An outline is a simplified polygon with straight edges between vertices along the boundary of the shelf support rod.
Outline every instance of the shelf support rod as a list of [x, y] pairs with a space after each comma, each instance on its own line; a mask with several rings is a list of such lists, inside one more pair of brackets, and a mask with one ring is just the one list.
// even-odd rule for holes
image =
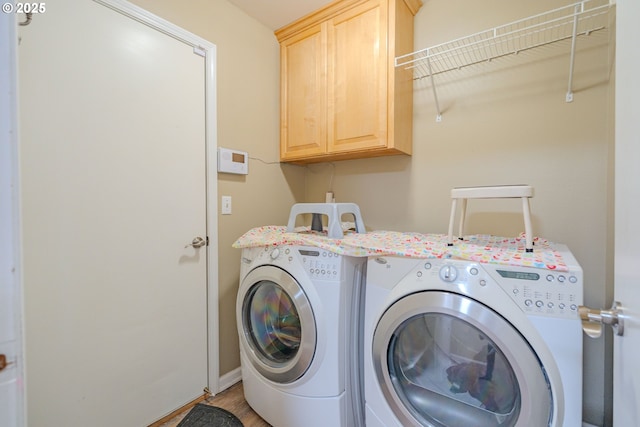
[[576, 44], [578, 21], [578, 17], [581, 10], [581, 6], [583, 6], [583, 3], [575, 4], [573, 25], [571, 46], [570, 63], [569, 73], [568, 90], [566, 96], [566, 102], [568, 103], [573, 101], [573, 95], [572, 86], [573, 78], [574, 64]]
[[431, 85], [435, 102], [436, 106], [437, 113], [436, 122], [441, 122], [442, 120], [441, 112], [437, 95], [436, 87], [435, 86], [431, 63], [429, 56], [427, 56], [427, 64], [430, 77]]

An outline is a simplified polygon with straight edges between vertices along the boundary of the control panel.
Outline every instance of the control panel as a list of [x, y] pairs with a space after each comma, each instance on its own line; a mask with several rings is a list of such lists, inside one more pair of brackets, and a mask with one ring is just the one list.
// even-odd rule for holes
[[341, 273], [342, 259], [339, 254], [318, 248], [310, 247], [297, 247], [284, 246], [280, 247], [265, 247], [259, 257], [266, 258], [269, 263], [278, 260], [286, 263], [297, 262], [301, 262], [305, 271], [308, 273], [311, 279], [328, 280], [337, 280], [341, 278]]
[[538, 279], [541, 282], [536, 284], [514, 283], [511, 284], [511, 291], [514, 297], [524, 305], [526, 311], [543, 313], [548, 314], [558, 314], [568, 311], [577, 313], [578, 307], [582, 302], [578, 290], [573, 285], [577, 283], [578, 279], [575, 274], [570, 273], [566, 274], [547, 274], [544, 278]]
[[340, 278], [341, 259], [339, 254], [324, 250], [317, 248], [319, 249], [296, 249], [301, 256], [302, 262], [305, 269], [312, 279], [336, 280]]
[[415, 274], [419, 278], [425, 275], [430, 275], [438, 278], [441, 282], [463, 287], [468, 287], [469, 292], [473, 292], [473, 286], [485, 287], [488, 285], [499, 286], [512, 298], [525, 313], [530, 314], [567, 318], [575, 318], [578, 314], [578, 306], [583, 305], [583, 292], [582, 271], [578, 268], [564, 272], [560, 272], [539, 268], [506, 266], [489, 264], [481, 264], [464, 261], [434, 261], [426, 260], [421, 268], [416, 270]]

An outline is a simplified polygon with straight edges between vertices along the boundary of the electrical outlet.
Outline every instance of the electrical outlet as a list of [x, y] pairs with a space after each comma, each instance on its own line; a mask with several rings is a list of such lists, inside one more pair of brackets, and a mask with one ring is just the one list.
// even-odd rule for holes
[[221, 214], [224, 215], [230, 215], [232, 212], [232, 197], [230, 196], [222, 196], [221, 199]]

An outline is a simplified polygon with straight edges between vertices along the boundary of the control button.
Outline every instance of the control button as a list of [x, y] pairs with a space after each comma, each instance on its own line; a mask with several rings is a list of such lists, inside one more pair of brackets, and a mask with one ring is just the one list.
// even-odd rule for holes
[[432, 264], [430, 262], [426, 262], [424, 265], [424, 267], [427, 271], [428, 270], [432, 268]]
[[486, 287], [487, 282], [485, 281], [487, 280], [481, 279], [479, 282], [480, 285], [484, 287], [485, 285]]
[[565, 282], [566, 279], [564, 275], [559, 275], [558, 277], [558, 281], [562, 283]]
[[546, 280], [550, 282], [554, 281], [554, 276], [550, 274], [546, 276]]
[[573, 283], [577, 283], [578, 280], [576, 276], [570, 276], [569, 278], [569, 282]]
[[514, 295], [518, 295], [519, 293], [519, 289], [515, 288], [514, 287], [513, 291], [512, 291]]
[[475, 275], [474, 276], [478, 274], [478, 269], [474, 267], [472, 267], [469, 271], [471, 275]]
[[422, 277], [422, 273], [423, 275], [422, 271], [419, 271], [416, 273], [417, 277]]
[[539, 300], [537, 300], [535, 304], [537, 305], [535, 306], [539, 308], [544, 306], [544, 305], [543, 301]]
[[554, 303], [553, 302], [549, 302], [547, 305], [548, 308], [552, 309], [554, 307]]
[[570, 308], [572, 311], [576, 311], [577, 310], [577, 306], [576, 304], [572, 304], [570, 307]]
[[293, 259], [293, 257], [289, 256], [288, 259], [288, 260], [290, 263]]
[[270, 257], [275, 260], [280, 254], [280, 250], [277, 248], [271, 252]]
[[320, 270], [319, 269], [315, 269], [315, 273], [318, 274], [319, 274]]
[[529, 299], [527, 299], [524, 301], [525, 305], [529, 307], [529, 306], [533, 305], [533, 301]]
[[290, 253], [290, 249], [288, 248], [286, 249], [285, 250], [285, 254], [289, 254]]
[[322, 254], [323, 257], [326, 257], [327, 255], [326, 251], [325, 253], [324, 251]]
[[560, 309], [565, 309], [566, 307], [567, 306], [563, 303], [560, 303], [559, 306]]
[[324, 275], [325, 275], [326, 271], [325, 270], [321, 270], [321, 274]]
[[453, 282], [457, 277], [457, 269], [452, 265], [445, 265], [440, 269], [440, 273], [439, 273], [442, 280], [446, 282]]

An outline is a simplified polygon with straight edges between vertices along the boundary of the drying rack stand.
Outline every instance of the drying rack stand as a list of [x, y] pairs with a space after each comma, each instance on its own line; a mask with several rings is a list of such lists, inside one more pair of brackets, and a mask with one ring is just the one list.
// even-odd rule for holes
[[577, 37], [608, 28], [608, 11], [616, 0], [585, 0], [474, 34], [404, 55], [395, 58], [395, 65], [412, 71], [415, 79], [430, 78], [437, 111], [437, 122], [441, 121], [441, 112], [433, 76], [443, 73], [494, 59], [563, 40], [571, 39], [571, 46], [568, 88], [565, 102], [573, 102], [572, 82], [574, 61]]

